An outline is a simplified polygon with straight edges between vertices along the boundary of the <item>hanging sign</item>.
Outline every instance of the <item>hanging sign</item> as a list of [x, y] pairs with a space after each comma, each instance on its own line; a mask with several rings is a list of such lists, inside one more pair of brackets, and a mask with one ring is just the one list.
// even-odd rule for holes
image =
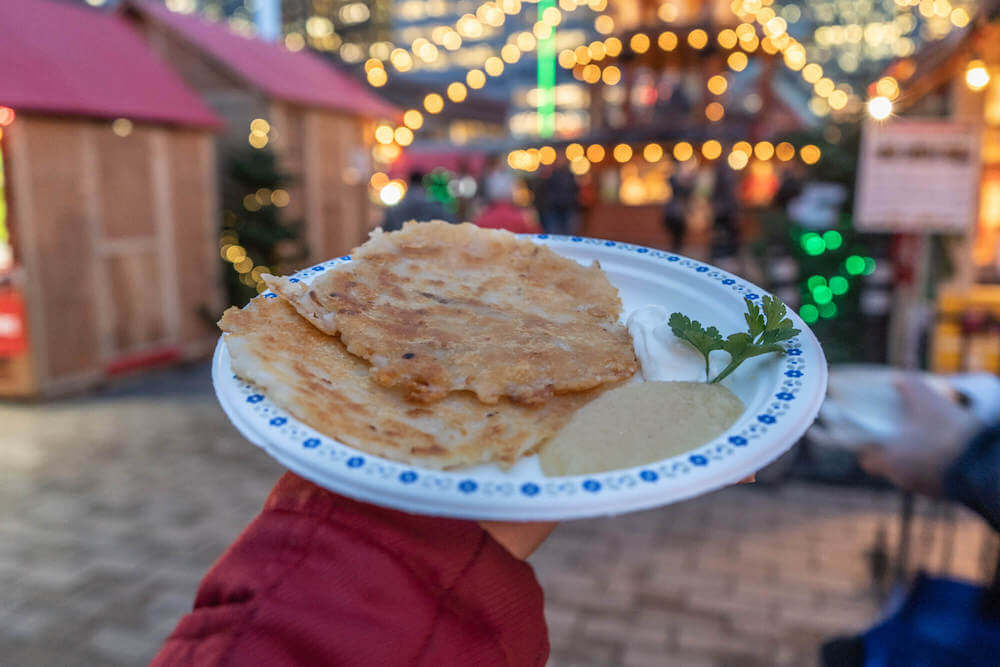
[[980, 175], [979, 130], [975, 124], [955, 121], [894, 119], [884, 123], [869, 121], [863, 129], [857, 184], [854, 221], [858, 231], [918, 233], [961, 233], [973, 227], [976, 221]]

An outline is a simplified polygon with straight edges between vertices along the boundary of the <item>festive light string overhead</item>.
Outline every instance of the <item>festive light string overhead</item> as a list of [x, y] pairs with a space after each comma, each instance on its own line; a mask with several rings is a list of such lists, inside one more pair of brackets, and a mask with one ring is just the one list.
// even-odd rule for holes
[[[719, 45], [733, 52], [725, 59], [730, 70], [738, 72], [746, 68], [749, 54], [754, 54], [758, 48], [771, 55], [781, 53], [785, 66], [794, 71], [800, 71], [805, 81], [814, 85], [815, 99], [823, 100], [826, 107], [819, 110], [813, 103], [813, 111], [839, 110], [847, 107], [853, 93], [847, 85], [839, 86], [823, 74], [822, 66], [807, 61], [805, 47], [787, 32], [787, 22], [760, 0], [734, 0], [731, 8], [743, 22], [735, 27], [720, 30], [715, 37]], [[505, 63], [517, 62], [522, 54], [536, 49], [539, 39], [548, 39], [562, 18], [558, 8], [541, 6], [539, 20], [531, 30], [514, 34], [500, 52], [500, 57], [490, 56], [481, 69], [477, 67], [466, 71], [465, 82], [457, 81], [449, 84], [445, 94], [452, 103], [460, 103], [467, 98], [468, 88], [476, 89], [485, 85], [486, 76], [501, 76]], [[617, 64], [601, 68], [595, 64], [607, 57], [618, 57], [625, 46], [619, 37], [610, 37], [558, 53], [557, 63], [565, 69], [573, 69], [575, 77], [592, 84], [600, 81], [615, 86], [622, 78]], [[413, 141], [413, 133], [423, 127], [423, 114], [414, 108], [405, 113], [403, 125], [395, 128], [383, 124], [376, 129], [376, 138], [382, 148], [381, 161], [388, 162], [397, 157], [401, 148]], [[726, 159], [731, 168], [744, 169], [752, 156], [759, 160], [777, 159], [786, 162], [794, 157], [795, 149], [785, 141], [775, 146], [765, 142], [752, 149], [740, 150], [746, 142], [737, 142]], [[656, 34], [636, 33], [629, 38], [628, 47], [632, 53], [645, 53], [654, 44], [663, 51], [671, 51], [680, 44], [680, 37], [670, 29]], [[507, 160], [514, 168], [531, 171], [555, 158], [552, 146], [511, 151]], [[574, 173], [585, 173], [591, 163], [601, 161], [607, 151], [601, 146], [594, 144], [570, 160]], [[701, 50], [709, 44], [709, 35], [701, 28], [689, 30], [684, 40], [692, 49]], [[568, 12], [583, 5], [603, 11], [607, 0], [560, 0], [559, 6]], [[424, 111], [432, 114], [441, 113], [446, 101], [438, 92], [425, 96]], [[719, 141], [709, 140], [701, 145], [701, 154], [707, 159], [719, 159], [723, 151]], [[727, 78], [715, 74], [706, 83], [712, 95], [722, 95], [728, 87]], [[595, 29], [605, 35], [614, 31], [614, 20], [609, 16], [602, 14], [595, 18]], [[693, 158], [694, 150], [688, 142], [678, 142], [673, 148], [674, 158], [680, 160]], [[628, 144], [619, 144], [611, 153], [619, 163], [631, 160], [634, 152]], [[800, 151], [800, 158], [809, 165], [818, 161], [821, 151], [811, 144]], [[719, 102], [711, 102], [706, 109], [706, 117], [713, 122], [723, 119], [724, 109]], [[502, 0], [501, 4], [485, 2], [476, 13], [489, 6], [512, 9], [517, 0]], [[641, 151], [645, 159], [661, 157], [664, 153], [648, 146]], [[365, 66], [371, 71], [385, 66], [373, 58]], [[424, 43], [414, 40], [414, 52], [429, 51]], [[436, 40], [443, 41], [449, 33], [439, 30]], [[376, 81], [382, 81], [382, 74], [375, 74]], [[406, 60], [396, 52], [398, 62]], [[754, 24], [760, 24], [762, 34]]]
[[463, 39], [479, 39], [485, 32], [485, 27], [498, 28], [503, 26], [508, 15], [518, 15], [523, 7], [521, 0], [488, 0], [476, 8], [475, 13], [462, 15], [452, 26], [436, 26], [431, 32], [432, 41], [424, 37], [419, 37], [413, 41], [408, 50], [387, 42], [388, 57], [384, 58], [370, 57], [364, 64], [368, 83], [375, 87], [384, 86], [388, 80], [388, 75], [385, 65], [387, 59], [398, 72], [406, 72], [412, 69], [418, 60], [429, 64], [439, 57], [438, 44], [450, 52], [462, 47]]
[[[469, 68], [464, 77], [465, 82], [455, 81], [448, 84], [445, 93], [449, 102], [457, 104], [463, 102], [468, 97], [468, 88], [476, 89], [485, 85], [486, 76], [500, 77], [506, 69], [505, 64], [512, 64], [519, 61], [523, 53], [530, 52], [537, 48], [540, 40], [548, 39], [562, 19], [563, 12], [571, 12], [584, 6], [596, 10], [606, 8], [607, 0], [559, 0], [559, 7], [545, 7], [531, 31], [517, 32], [510, 36], [510, 41], [501, 48], [498, 55], [489, 55], [481, 67]], [[405, 111], [403, 125], [394, 127], [386, 124], [379, 124], [375, 130], [376, 145], [372, 152], [377, 162], [390, 163], [399, 156], [402, 148], [412, 143], [414, 133], [424, 126], [423, 114], [416, 108]], [[441, 113], [445, 104], [445, 98], [436, 91], [426, 95], [423, 102], [424, 112], [431, 114]], [[500, 0], [501, 6], [519, 11], [524, 7], [520, 0]], [[380, 61], [371, 59], [365, 63], [366, 70], [384, 69]], [[482, 6], [496, 4], [491, 0]], [[381, 75], [377, 75], [376, 80], [381, 80]]]
[[[586, 147], [575, 141], [564, 148], [564, 154], [573, 173], [580, 175], [587, 173], [593, 164], [603, 162], [608, 156], [615, 162], [624, 164], [639, 158], [650, 164], [658, 162], [668, 155], [665, 146], [658, 142], [633, 145], [625, 142], [608, 147], [595, 143]], [[736, 141], [730, 148], [726, 160], [732, 169], [740, 170], [747, 166], [752, 158], [764, 162], [774, 159], [780, 162], [788, 162], [796, 157], [796, 149], [790, 142], [781, 142], [775, 145], [768, 141], [762, 141], [752, 144], [747, 141]], [[557, 151], [551, 145], [511, 150], [506, 161], [511, 168], [526, 172], [536, 171], [541, 165], [551, 164], [556, 159]], [[714, 139], [708, 139], [697, 148], [686, 140], [674, 143], [669, 153], [677, 163], [693, 159], [697, 153], [707, 160], [720, 160], [725, 151], [722, 143]], [[806, 144], [798, 150], [799, 160], [808, 165], [816, 164], [821, 156], [821, 149], [813, 144]]]
[[753, 22], [759, 25], [764, 35], [759, 41], [760, 48], [768, 54], [781, 54], [784, 63], [791, 71], [798, 71], [805, 81], [813, 85], [814, 96], [810, 101], [810, 109], [818, 116], [826, 115], [830, 110], [837, 111], [847, 109], [856, 98], [848, 84], [837, 84], [830, 78], [825, 76], [821, 64], [808, 62], [805, 46], [788, 33], [787, 21], [761, 0], [733, 0], [730, 8], [742, 22], [735, 30], [741, 43], [754, 44], [759, 34]]

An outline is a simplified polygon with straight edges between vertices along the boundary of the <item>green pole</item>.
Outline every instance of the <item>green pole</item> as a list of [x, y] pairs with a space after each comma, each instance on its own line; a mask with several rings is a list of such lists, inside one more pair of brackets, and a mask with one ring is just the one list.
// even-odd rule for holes
[[[550, 137], [554, 134], [555, 126], [555, 112], [554, 91], [556, 74], [555, 28], [552, 29], [548, 37], [539, 41], [537, 47], [537, 85], [539, 92], [538, 117], [538, 132], [541, 137]], [[539, 20], [547, 8], [556, 6], [556, 0], [539, 0], [537, 8]]]

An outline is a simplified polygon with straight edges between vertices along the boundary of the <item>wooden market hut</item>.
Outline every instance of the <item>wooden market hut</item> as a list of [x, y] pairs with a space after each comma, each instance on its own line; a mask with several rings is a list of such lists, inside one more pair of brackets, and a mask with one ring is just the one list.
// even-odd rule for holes
[[215, 238], [217, 223], [217, 184], [212, 135], [220, 121], [147, 47], [140, 36], [121, 17], [49, 0], [4, 0], [0, 5], [0, 23], [6, 32], [0, 43], [0, 131], [0, 167], [0, 373], [0, 396], [35, 396], [61, 393], [90, 386], [111, 374], [142, 365], [205, 355], [218, 336], [211, 319], [221, 306]]
[[365, 239], [369, 230], [380, 222], [380, 212], [369, 199], [367, 182], [375, 124], [382, 119], [397, 119], [401, 113], [358, 81], [316, 55], [305, 51], [293, 52], [283, 46], [234, 33], [225, 26], [190, 15], [171, 12], [161, 4], [136, 0], [127, 0], [120, 11], [140, 28], [149, 43], [227, 122], [226, 130], [219, 138], [221, 152], [247, 146], [251, 122], [258, 117], [267, 121], [271, 129], [267, 146], [275, 150], [280, 168], [296, 180], [289, 188], [290, 202], [283, 212], [286, 220], [304, 220], [308, 261], [319, 261], [343, 254]]

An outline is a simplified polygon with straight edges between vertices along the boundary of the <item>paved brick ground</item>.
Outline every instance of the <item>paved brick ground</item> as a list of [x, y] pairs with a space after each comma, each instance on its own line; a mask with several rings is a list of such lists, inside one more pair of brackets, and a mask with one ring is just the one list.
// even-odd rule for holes
[[[0, 403], [0, 665], [132, 665], [146, 662], [190, 603], [201, 575], [257, 510], [281, 469], [232, 430], [215, 404], [202, 366], [119, 387], [101, 395], [46, 405]], [[896, 494], [839, 489], [797, 483], [775, 488], [733, 488], [677, 506], [616, 518], [562, 524], [532, 560], [547, 594], [547, 614], [553, 646], [551, 665], [702, 666], [813, 665], [819, 641], [834, 634], [861, 629], [878, 616], [866, 556], [881, 533], [890, 545], [896, 541]], [[913, 539], [926, 567], [979, 578], [993, 542], [977, 520], [953, 508], [919, 504], [920, 521]]]

